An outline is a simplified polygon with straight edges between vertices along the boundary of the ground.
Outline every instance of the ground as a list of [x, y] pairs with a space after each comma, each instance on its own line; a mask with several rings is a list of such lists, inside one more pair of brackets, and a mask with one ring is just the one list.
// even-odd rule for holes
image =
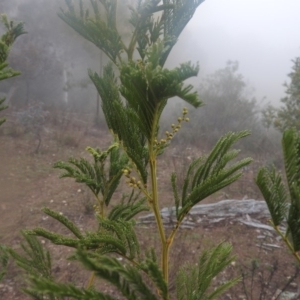
[[[26, 134], [1, 130], [0, 135], [0, 243], [9, 245], [15, 249], [19, 249], [21, 240], [19, 230], [41, 226], [57, 231], [61, 230], [60, 226], [41, 212], [41, 208], [46, 206], [63, 213], [78, 224], [85, 230], [93, 228], [95, 224], [93, 216], [93, 198], [83, 186], [68, 179], [59, 179], [60, 172], [51, 166], [58, 160], [67, 160], [67, 157], [85, 155], [85, 146], [100, 147], [107, 147], [110, 142], [110, 135], [103, 130], [84, 127], [79, 130], [72, 130], [68, 128], [65, 132], [57, 134], [58, 127], [52, 126], [44, 135], [40, 153], [34, 153], [35, 147], [34, 137]], [[181, 230], [172, 251], [171, 280], [179, 266], [176, 262], [185, 260], [195, 262], [202, 250], [215, 245], [220, 241], [227, 241], [232, 243], [233, 253], [236, 257], [233, 263], [222, 275], [218, 280], [222, 281], [233, 276], [243, 275], [241, 282], [235, 287], [224, 295], [221, 299], [272, 299], [276, 290], [284, 288], [289, 278], [295, 273], [294, 260], [282, 243], [278, 242], [281, 248], [270, 251], [260, 248], [257, 237], [261, 234], [260, 230], [233, 222], [224, 222], [204, 227], [199, 227], [192, 230]], [[172, 205], [171, 191], [169, 185], [168, 173], [175, 169], [178, 173], [182, 173], [191, 157], [198, 150], [192, 149], [179, 149], [176, 145], [169, 150], [172, 156], [160, 160], [161, 170], [158, 175], [160, 186], [160, 194], [163, 207]], [[46, 241], [42, 241], [50, 250], [53, 256], [53, 273], [58, 280], [76, 282], [81, 286], [85, 285], [89, 277], [88, 273], [80, 270], [78, 264], [64, 260], [70, 253], [70, 249], [51, 245]], [[256, 168], [246, 171], [243, 181], [211, 197], [205, 201], [218, 201], [229, 197], [239, 199], [244, 197], [261, 198], [253, 182], [253, 178]], [[8, 274], [0, 285], [0, 299], [28, 299], [19, 290], [22, 285], [21, 275], [11, 261]], [[138, 228], [142, 248], [150, 245], [157, 246], [155, 228]], [[300, 279], [298, 275], [287, 288], [288, 291], [296, 291]], [[268, 237], [270, 243], [276, 240], [276, 234]], [[122, 190], [118, 190], [116, 198], [120, 197]], [[104, 289], [110, 289], [105, 284]]]

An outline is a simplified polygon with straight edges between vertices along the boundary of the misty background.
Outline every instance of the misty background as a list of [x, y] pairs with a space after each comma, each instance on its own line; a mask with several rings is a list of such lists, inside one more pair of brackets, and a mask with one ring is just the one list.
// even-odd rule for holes
[[298, 56], [300, 51], [300, 40], [296, 33], [300, 25], [299, 13], [300, 9], [300, 1], [294, 0], [207, 0], [201, 4], [193, 18], [182, 35], [174, 54], [173, 52], [174, 61], [181, 55], [200, 62], [200, 78], [205, 75], [225, 66], [226, 60], [235, 60], [239, 61], [240, 71], [246, 80], [255, 90], [255, 96], [259, 101], [265, 96], [267, 101], [277, 104], [284, 93], [283, 83], [288, 80], [287, 75], [291, 70], [292, 64], [291, 60]]
[[[191, 80], [206, 105], [199, 113], [192, 113], [194, 125], [189, 125], [186, 130], [201, 128], [201, 133], [196, 139], [205, 139], [206, 134], [213, 138], [210, 143], [207, 138], [205, 142], [212, 145], [219, 136], [230, 130], [251, 129], [257, 147], [261, 148], [265, 140], [260, 122], [260, 111], [270, 103], [278, 106], [285, 90], [283, 84], [289, 81], [288, 75], [293, 65], [292, 59], [299, 56], [300, 40], [295, 33], [300, 24], [298, 13], [300, 9], [300, 0], [206, 0], [199, 7], [191, 21], [183, 32], [165, 67], [173, 68], [185, 61], [199, 62], [200, 70], [198, 77]], [[1, 95], [6, 97], [11, 110], [26, 110], [31, 105], [41, 103], [58, 113], [67, 112], [81, 113], [81, 117], [94, 115], [100, 105], [96, 90], [86, 74], [89, 68], [99, 73], [108, 60], [95, 46], [86, 41], [57, 16], [61, 7], [65, 8], [64, 0], [0, 0], [0, 12], [8, 15], [11, 20], [24, 22], [25, 29], [28, 33], [17, 40], [8, 59], [13, 68], [21, 71], [22, 75], [4, 82], [0, 86]], [[127, 31], [125, 8], [129, 3], [134, 4], [136, 0], [121, 0], [119, 4], [119, 29]], [[252, 145], [254, 140], [250, 139], [248, 144]], [[179, 112], [169, 112], [170, 116]], [[266, 135], [271, 136], [269, 130]]]
[[[299, 55], [300, 42], [295, 33], [300, 25], [298, 14], [300, 10], [300, 1], [294, 0], [207, 0], [199, 6], [196, 13], [182, 34], [179, 41], [174, 50], [168, 63], [169, 68], [175, 66], [179, 63], [188, 60], [199, 61], [201, 69], [198, 78], [192, 82], [196, 85], [206, 75], [218, 69], [223, 68], [228, 60], [239, 61], [239, 70], [249, 85], [255, 89], [255, 97], [259, 100], [265, 97], [267, 101], [277, 104], [284, 93], [283, 83], [287, 80], [287, 74], [291, 71], [292, 59]], [[35, 64], [39, 64], [44, 73], [54, 73], [55, 68], [58, 75], [62, 75], [60, 69], [64, 67], [75, 77], [87, 78], [86, 69], [95, 67], [99, 62], [98, 50], [80, 37], [57, 17], [57, 13], [60, 7], [64, 7], [64, 0], [0, 0], [0, 13], [6, 13], [12, 20], [23, 21], [28, 34], [17, 42], [11, 55], [11, 62], [14, 67], [23, 71], [23, 76], [30, 76], [24, 70], [24, 60], [28, 60], [28, 52], [35, 51]], [[48, 77], [46, 85], [50, 88], [53, 84]], [[30, 74], [32, 81], [39, 71], [35, 68], [35, 74]], [[62, 97], [58, 92], [51, 97], [55, 98]], [[53, 76], [53, 82], [58, 76]], [[45, 61], [46, 56], [50, 62]], [[17, 61], [23, 59], [23, 63]]]

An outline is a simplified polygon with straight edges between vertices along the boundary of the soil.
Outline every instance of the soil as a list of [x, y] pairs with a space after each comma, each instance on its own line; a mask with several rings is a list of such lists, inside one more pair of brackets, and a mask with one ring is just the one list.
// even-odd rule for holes
[[[15, 249], [20, 249], [21, 236], [18, 231], [39, 226], [56, 231], [63, 232], [59, 224], [42, 213], [40, 208], [48, 207], [62, 213], [81, 226], [85, 230], [91, 229], [96, 226], [93, 214], [93, 198], [84, 187], [70, 179], [59, 179], [60, 171], [53, 169], [52, 164], [58, 160], [66, 160], [71, 156], [78, 157], [86, 154], [84, 149], [88, 146], [104, 148], [110, 144], [110, 135], [99, 129], [66, 130], [63, 134], [57, 134], [58, 129], [54, 125], [44, 136], [40, 153], [34, 155], [35, 142], [32, 136], [23, 134], [18, 135], [10, 133], [0, 132], [0, 243], [8, 245]], [[283, 289], [288, 280], [297, 271], [294, 281], [285, 288], [289, 291], [296, 293], [300, 278], [293, 258], [283, 244], [276, 240], [276, 234], [266, 238], [271, 243], [275, 241], [282, 247], [270, 251], [260, 247], [258, 237], [262, 231], [238, 223], [226, 221], [205, 227], [198, 227], [192, 230], [180, 230], [172, 251], [171, 266], [171, 282], [174, 282], [174, 275], [183, 260], [195, 263], [203, 250], [213, 246], [222, 241], [229, 241], [233, 247], [233, 253], [236, 257], [231, 266], [222, 273], [218, 281], [223, 281], [234, 276], [243, 276], [241, 282], [219, 299], [272, 299], [278, 289]], [[160, 194], [162, 201], [161, 206], [172, 206], [172, 199], [168, 174], [175, 169], [180, 175], [186, 168], [187, 163], [191, 158], [191, 154], [199, 153], [198, 149], [183, 149], [176, 145], [171, 149], [167, 150], [172, 154], [169, 159], [165, 157], [160, 159], [161, 170], [158, 176], [160, 184]], [[57, 280], [75, 282], [80, 286], [86, 285], [90, 274], [82, 270], [78, 264], [65, 260], [71, 253], [70, 249], [52, 245], [47, 241], [42, 240], [46, 247], [51, 251], [53, 259], [53, 273]], [[243, 180], [209, 198], [206, 202], [218, 201], [230, 197], [238, 200], [244, 197], [261, 198], [253, 182], [256, 170], [254, 167], [246, 171]], [[11, 261], [8, 273], [0, 285], [0, 299], [30, 299], [19, 290], [24, 286], [21, 274]], [[141, 247], [158, 246], [155, 238], [157, 234], [154, 228], [138, 228], [138, 234], [141, 239]], [[120, 197], [123, 187], [123, 184], [116, 195], [116, 199]], [[105, 284], [103, 289], [110, 289]]]

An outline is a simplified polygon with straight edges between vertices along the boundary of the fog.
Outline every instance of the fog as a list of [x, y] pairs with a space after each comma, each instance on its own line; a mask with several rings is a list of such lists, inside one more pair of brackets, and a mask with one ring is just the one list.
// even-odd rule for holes
[[[254, 95], [259, 102], [277, 104], [284, 95], [283, 83], [288, 80], [287, 74], [291, 71], [292, 60], [299, 55], [300, 41], [296, 33], [300, 25], [300, 20], [298, 16], [300, 9], [300, 0], [207, 0], [199, 6], [195, 15], [182, 34], [168, 61], [168, 65], [173, 67], [184, 61], [190, 60], [194, 62], [199, 62], [201, 70], [198, 77], [191, 82], [197, 87], [204, 76], [225, 67], [227, 60], [239, 61], [239, 71], [243, 76], [248, 85], [255, 90]], [[63, 82], [63, 71], [67, 71], [73, 81], [70, 85], [74, 85], [87, 78], [87, 68], [92, 67], [95, 71], [99, 71], [99, 51], [92, 45], [85, 43], [83, 39], [59, 19], [56, 13], [65, 4], [63, 0], [52, 1], [36, 0], [0, 0], [0, 13], [7, 13], [9, 17], [19, 21], [24, 21], [28, 35], [17, 41], [10, 58], [13, 67], [23, 72], [23, 76], [27, 76], [27, 72], [22, 65], [18, 65], [16, 57], [20, 55], [26, 56], [21, 47], [33, 41], [36, 47], [51, 49], [52, 61], [57, 60], [55, 68], [60, 67], [59, 73]], [[36, 79], [42, 81], [47, 79], [38, 74]], [[34, 92], [34, 79], [30, 87]], [[91, 94], [93, 87], [88, 86]], [[51, 78], [57, 80], [57, 74]], [[36, 57], [37, 61], [44, 58]], [[80, 95], [85, 99], [89, 96]], [[58, 89], [62, 89], [62, 85]]]
[[298, 56], [300, 52], [300, 40], [297, 32], [300, 27], [299, 13], [300, 9], [300, 1], [296, 0], [207, 0], [199, 6], [196, 13], [184, 32], [172, 57], [173, 59], [184, 56], [195, 61], [199, 61], [201, 69], [199, 77], [218, 69], [224, 67], [227, 60], [239, 60], [240, 70], [248, 83], [256, 90], [255, 95], [258, 100], [266, 97], [265, 103], [270, 102], [276, 105], [284, 94], [283, 83], [288, 80], [287, 74], [291, 71], [292, 64], [291, 60]]

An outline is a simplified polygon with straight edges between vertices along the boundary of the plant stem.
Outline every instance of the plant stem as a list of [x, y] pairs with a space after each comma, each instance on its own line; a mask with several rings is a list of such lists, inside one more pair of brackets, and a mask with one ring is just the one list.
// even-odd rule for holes
[[280, 230], [278, 226], [274, 226], [275, 225], [271, 222], [274, 228], [276, 231], [281, 237], [288, 247], [291, 252], [298, 262], [300, 265], [300, 258], [297, 252], [295, 252], [293, 247], [288, 239]]
[[97, 194], [94, 194], [99, 205], [100, 213], [100, 215], [103, 219], [105, 217], [104, 202], [104, 200], [101, 200]]
[[164, 228], [160, 212], [158, 200], [158, 191], [156, 173], [156, 157], [153, 155], [151, 155], [150, 158], [151, 181], [152, 187], [152, 207], [155, 217], [158, 229], [160, 236], [162, 247], [162, 269], [165, 281], [168, 282], [168, 249], [165, 235]]
[[95, 276], [95, 272], [92, 272], [92, 273], [88, 281], [87, 288], [87, 289], [91, 288], [94, 282]]

